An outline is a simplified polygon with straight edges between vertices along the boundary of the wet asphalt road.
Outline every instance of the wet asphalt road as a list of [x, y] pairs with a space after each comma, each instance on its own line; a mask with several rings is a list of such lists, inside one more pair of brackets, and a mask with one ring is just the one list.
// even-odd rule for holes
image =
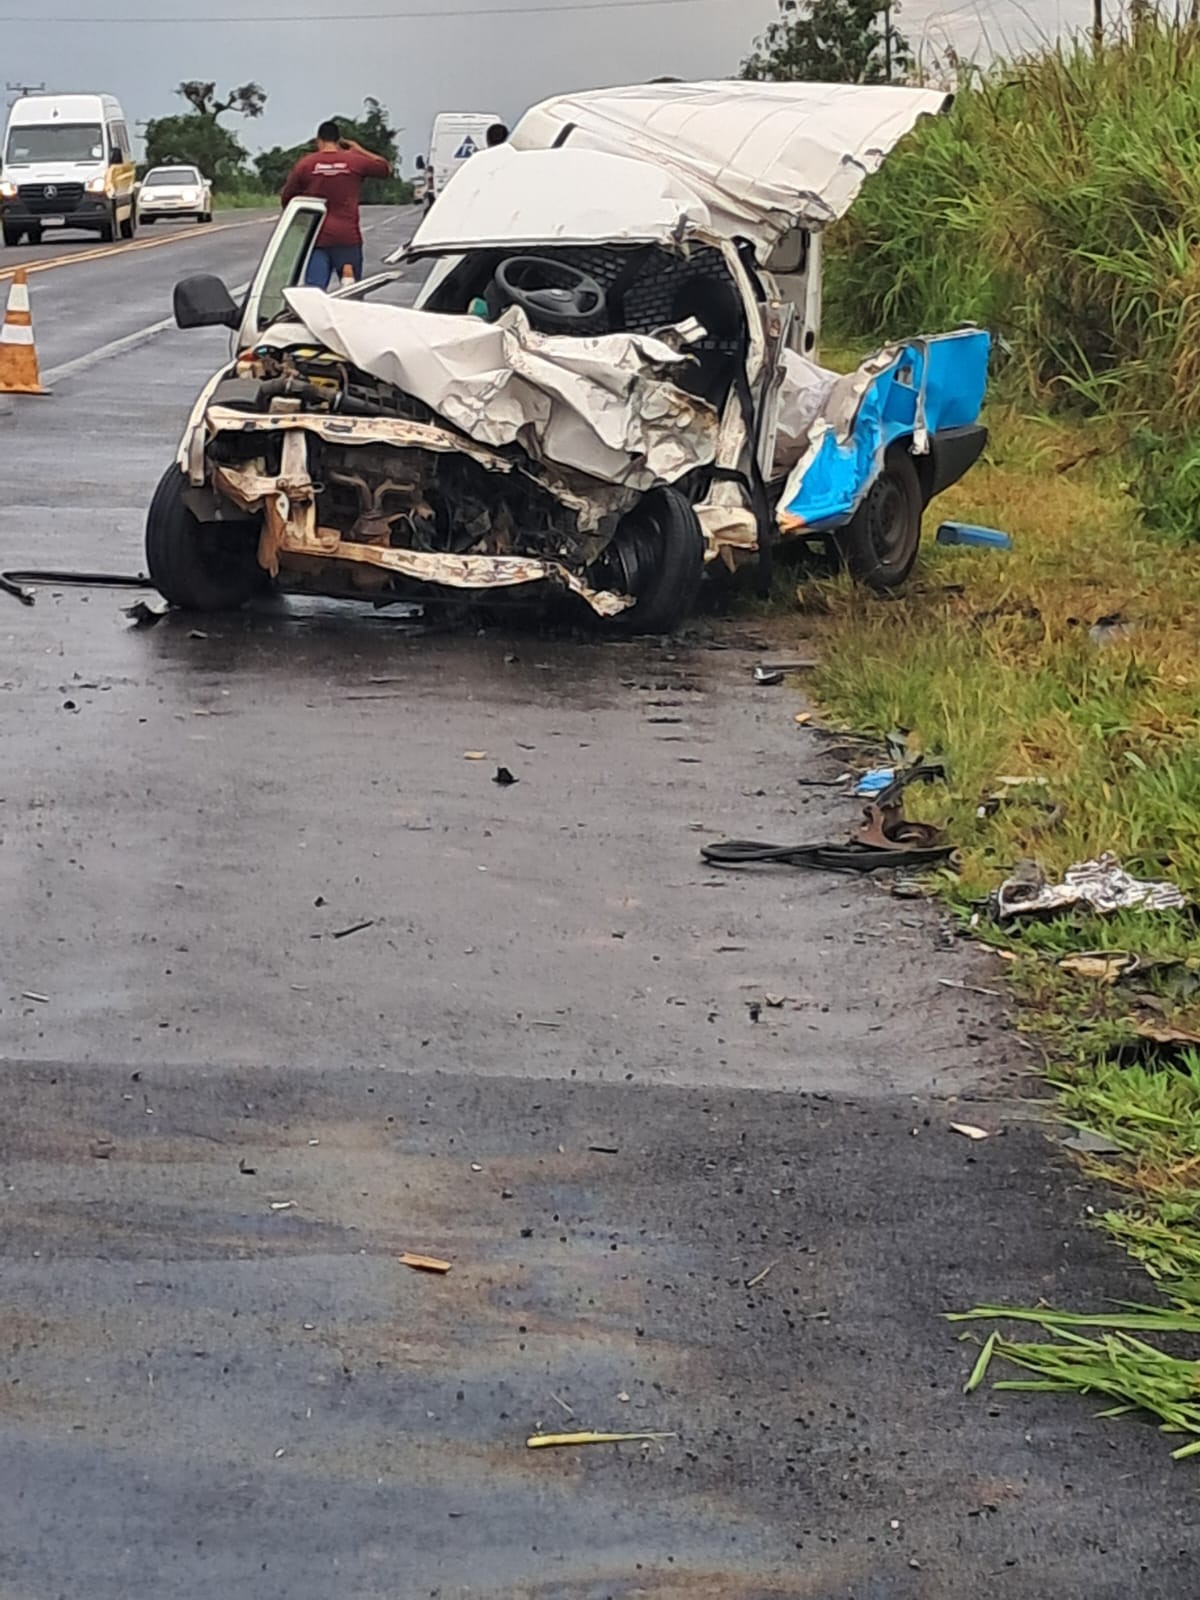
[[[1094, 1421], [1086, 1403], [959, 1394], [973, 1357], [940, 1314], [983, 1298], [1091, 1304], [1144, 1289], [1081, 1223], [1088, 1196], [1016, 1093], [1015, 1063], [993, 1000], [938, 981], [989, 985], [989, 967], [920, 909], [857, 883], [810, 875], [713, 876], [696, 856], [705, 837], [807, 838], [849, 828], [853, 806], [795, 780], [836, 772], [815, 734], [794, 725], [795, 689], [755, 689], [747, 638], [706, 628], [689, 646], [585, 643], [525, 630], [430, 634], [349, 606], [293, 604], [130, 631], [114, 592], [48, 588], [29, 611], [0, 595], [0, 1044], [6, 1100], [0, 1131], [0, 1589], [3, 1600], [196, 1600], [236, 1588], [261, 1600], [437, 1596], [845, 1598], [1189, 1596], [1198, 1587], [1193, 1481], [1148, 1428]], [[0, 565], [139, 569], [143, 509], [199, 385], [224, 354], [221, 335], [157, 331], [179, 270], [248, 277], [264, 223], [36, 275], [34, 323], [56, 393], [0, 412]], [[654, 1445], [527, 1452], [536, 1427], [671, 1432]], [[401, 1267], [406, 1249], [450, 1259], [445, 1279]], [[1004, 1134], [973, 1146], [947, 1130], [963, 1117]], [[375, 216], [379, 255], [411, 222]], [[521, 779], [506, 791], [490, 782], [501, 763]]]

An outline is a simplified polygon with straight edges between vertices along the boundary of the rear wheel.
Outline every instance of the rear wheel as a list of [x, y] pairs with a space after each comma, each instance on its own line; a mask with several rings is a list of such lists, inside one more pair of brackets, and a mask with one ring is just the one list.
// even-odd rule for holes
[[888, 449], [882, 471], [874, 482], [852, 520], [837, 536], [842, 556], [853, 577], [880, 592], [899, 586], [911, 573], [919, 548], [924, 501], [916, 468], [907, 445], [897, 444]]
[[166, 600], [182, 609], [204, 611], [235, 610], [244, 604], [260, 586], [263, 574], [257, 560], [257, 531], [252, 524], [199, 522], [183, 501], [188, 482], [178, 466], [172, 466], [160, 481], [149, 508], [146, 527], [146, 554], [150, 579]]
[[112, 243], [116, 236], [116, 215], [114, 210], [102, 224], [99, 229], [99, 236], [102, 243]]
[[703, 576], [704, 560], [703, 534], [693, 506], [678, 490], [665, 487], [647, 494], [621, 524], [604, 556], [598, 585], [635, 596], [635, 605], [621, 615], [632, 630], [645, 633], [669, 633], [686, 621], [695, 609]]

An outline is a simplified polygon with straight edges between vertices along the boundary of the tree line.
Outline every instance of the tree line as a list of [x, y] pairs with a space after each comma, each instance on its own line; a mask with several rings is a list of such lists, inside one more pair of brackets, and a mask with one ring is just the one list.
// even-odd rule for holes
[[[294, 163], [312, 148], [311, 138], [293, 147], [276, 146], [252, 157], [237, 135], [220, 120], [229, 113], [254, 121], [263, 115], [268, 96], [257, 82], [249, 82], [218, 96], [216, 83], [188, 79], [175, 91], [192, 108], [187, 112], [148, 121], [145, 134], [145, 167], [179, 163], [197, 166], [223, 194], [250, 192], [278, 195]], [[344, 135], [388, 159], [397, 173], [400, 161], [397, 130], [391, 126], [388, 111], [377, 98], [368, 96], [358, 117], [337, 116]], [[406, 204], [412, 200], [412, 186], [397, 175], [385, 180], [371, 179], [363, 184], [362, 199], [366, 204]]]

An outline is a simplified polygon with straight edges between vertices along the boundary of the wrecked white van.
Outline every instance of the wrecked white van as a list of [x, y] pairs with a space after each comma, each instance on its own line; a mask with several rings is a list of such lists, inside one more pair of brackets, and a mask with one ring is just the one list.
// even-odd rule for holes
[[941, 111], [946, 97], [925, 90], [820, 85], [674, 84], [569, 97], [529, 112], [507, 146], [475, 156], [456, 176], [398, 261], [430, 266], [415, 308], [388, 302], [398, 274], [388, 272], [335, 295], [298, 287], [323, 214], [320, 201], [294, 200], [279, 224], [242, 309], [215, 278], [187, 279], [175, 292], [179, 326], [227, 324], [237, 330], [237, 359], [206, 386], [148, 514], [149, 572], [167, 600], [198, 610], [240, 605], [267, 576], [294, 587], [385, 601], [474, 590], [495, 596], [543, 583], [574, 593], [597, 614], [648, 632], [675, 628], [692, 610], [707, 562], [768, 561], [778, 538], [833, 534], [858, 576], [882, 589], [903, 581], [914, 563], [925, 505], [973, 464], [987, 437], [978, 422], [986, 377], [988, 337], [976, 329], [894, 345], [845, 378], [817, 367], [820, 230], [848, 208], [866, 175], [923, 114]]

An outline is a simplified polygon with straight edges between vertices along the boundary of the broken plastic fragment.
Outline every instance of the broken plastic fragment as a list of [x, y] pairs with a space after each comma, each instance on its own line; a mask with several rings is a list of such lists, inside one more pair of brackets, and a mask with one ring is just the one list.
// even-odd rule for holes
[[675, 1438], [676, 1434], [669, 1432], [633, 1432], [621, 1433], [580, 1432], [563, 1434], [534, 1434], [527, 1439], [527, 1449], [556, 1448], [627, 1442], [651, 1442]]

